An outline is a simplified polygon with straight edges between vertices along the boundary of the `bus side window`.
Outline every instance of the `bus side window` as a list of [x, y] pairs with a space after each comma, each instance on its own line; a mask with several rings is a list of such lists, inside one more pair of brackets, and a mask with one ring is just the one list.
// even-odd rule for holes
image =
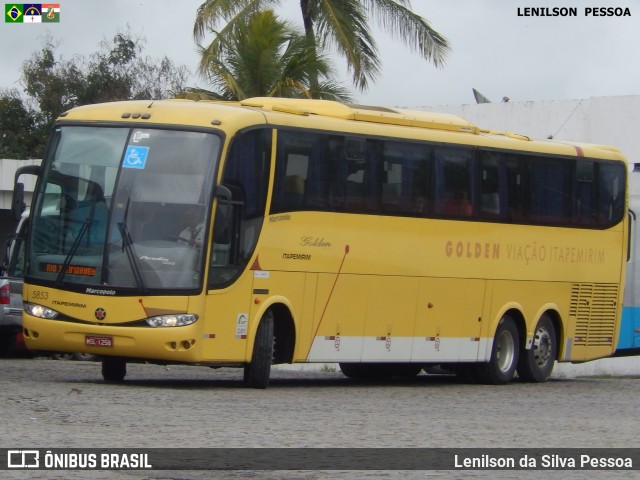
[[298, 209], [304, 204], [305, 180], [301, 175], [295, 174], [285, 176], [284, 181], [284, 186], [285, 204], [293, 210]]
[[429, 197], [429, 192], [431, 164], [430, 157], [432, 149], [425, 145], [402, 142], [384, 141], [382, 164], [382, 182], [380, 206], [382, 211], [390, 214], [425, 217], [429, 215], [431, 203]]
[[484, 219], [496, 219], [500, 218], [502, 213], [500, 197], [500, 170], [499, 155], [492, 152], [483, 152], [481, 157], [480, 176], [480, 216]]
[[505, 199], [507, 214], [510, 221], [516, 223], [523, 222], [525, 215], [525, 199], [526, 195], [525, 182], [525, 163], [521, 157], [513, 155], [509, 155], [503, 162], [503, 170], [501, 173], [501, 194]]
[[318, 148], [314, 135], [301, 135], [296, 132], [280, 131], [278, 135], [278, 142], [274, 186], [270, 214], [280, 213], [307, 209], [312, 208], [322, 203], [321, 199], [325, 194], [318, 194], [311, 166], [313, 151]]
[[471, 176], [473, 169], [473, 152], [461, 149], [447, 149], [441, 148], [436, 150], [435, 159], [436, 172], [435, 181], [435, 212], [437, 216], [452, 217], [470, 217], [473, 213], [473, 196]]
[[565, 192], [570, 191], [568, 182], [571, 177], [567, 163], [552, 159], [534, 158], [529, 161], [529, 194], [528, 219], [537, 223], [554, 224], [558, 225], [568, 223], [568, 210], [570, 196]]
[[357, 137], [344, 137], [344, 158], [334, 156], [334, 169], [337, 173], [333, 183], [338, 193], [335, 198], [341, 199], [342, 208], [338, 210], [350, 213], [378, 213], [380, 209], [380, 202], [382, 185], [381, 172], [383, 149], [383, 142], [375, 140], [367, 140]]
[[604, 226], [608, 226], [620, 221], [624, 214], [624, 190], [626, 170], [618, 164], [601, 162], [599, 165], [599, 187], [599, 203], [598, 220], [600, 225]]
[[381, 197], [381, 207], [384, 212], [399, 213], [403, 213], [406, 209], [402, 179], [403, 171], [405, 170], [402, 157], [396, 156], [385, 148], [383, 179]]
[[596, 214], [595, 203], [597, 199], [595, 195], [595, 186], [596, 182], [594, 182], [595, 166], [593, 161], [579, 158], [576, 163], [575, 188], [575, 193], [573, 197], [572, 222], [579, 225], [586, 225], [595, 223], [596, 219]]

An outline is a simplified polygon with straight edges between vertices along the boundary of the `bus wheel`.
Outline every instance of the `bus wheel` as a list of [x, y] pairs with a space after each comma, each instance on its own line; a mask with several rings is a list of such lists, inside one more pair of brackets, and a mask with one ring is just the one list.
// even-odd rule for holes
[[126, 362], [124, 359], [113, 357], [105, 357], [102, 361], [102, 374], [103, 378], [106, 382], [113, 383], [122, 383], [126, 374]]
[[552, 322], [548, 315], [543, 315], [540, 319], [535, 329], [532, 348], [528, 350], [522, 350], [521, 352], [517, 370], [519, 375], [523, 380], [533, 382], [544, 382], [550, 375], [553, 369], [556, 357], [557, 345], [555, 330]]
[[244, 382], [247, 387], [256, 388], [266, 388], [269, 382], [271, 367], [273, 362], [274, 346], [274, 321], [273, 314], [269, 309], [262, 318], [258, 327], [254, 344], [252, 359], [244, 368]]
[[488, 363], [480, 364], [478, 371], [480, 379], [485, 383], [498, 385], [509, 383], [513, 377], [518, 364], [519, 350], [519, 335], [515, 323], [512, 318], [508, 316], [504, 316], [500, 321], [496, 333], [494, 341], [490, 360]]

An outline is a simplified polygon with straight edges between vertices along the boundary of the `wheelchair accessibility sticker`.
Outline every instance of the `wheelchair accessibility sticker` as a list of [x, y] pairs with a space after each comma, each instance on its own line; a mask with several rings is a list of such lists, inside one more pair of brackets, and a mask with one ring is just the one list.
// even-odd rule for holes
[[141, 146], [128, 146], [124, 159], [123, 164], [123, 168], [127, 168], [144, 169], [146, 163], [149, 150], [149, 147]]

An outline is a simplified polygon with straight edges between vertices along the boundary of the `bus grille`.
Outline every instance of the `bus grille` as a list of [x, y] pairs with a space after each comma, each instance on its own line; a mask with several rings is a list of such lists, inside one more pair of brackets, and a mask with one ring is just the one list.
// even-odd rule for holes
[[618, 291], [618, 286], [614, 284], [573, 284], [572, 289], [570, 316], [574, 318], [575, 326], [574, 345], [587, 346], [612, 346], [614, 337], [617, 313]]

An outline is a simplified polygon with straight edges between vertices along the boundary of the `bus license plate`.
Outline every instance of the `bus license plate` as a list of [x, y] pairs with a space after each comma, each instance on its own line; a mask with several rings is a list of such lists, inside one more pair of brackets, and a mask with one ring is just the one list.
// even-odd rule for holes
[[95, 347], [113, 347], [113, 338], [110, 336], [105, 336], [85, 335], [85, 345]]

